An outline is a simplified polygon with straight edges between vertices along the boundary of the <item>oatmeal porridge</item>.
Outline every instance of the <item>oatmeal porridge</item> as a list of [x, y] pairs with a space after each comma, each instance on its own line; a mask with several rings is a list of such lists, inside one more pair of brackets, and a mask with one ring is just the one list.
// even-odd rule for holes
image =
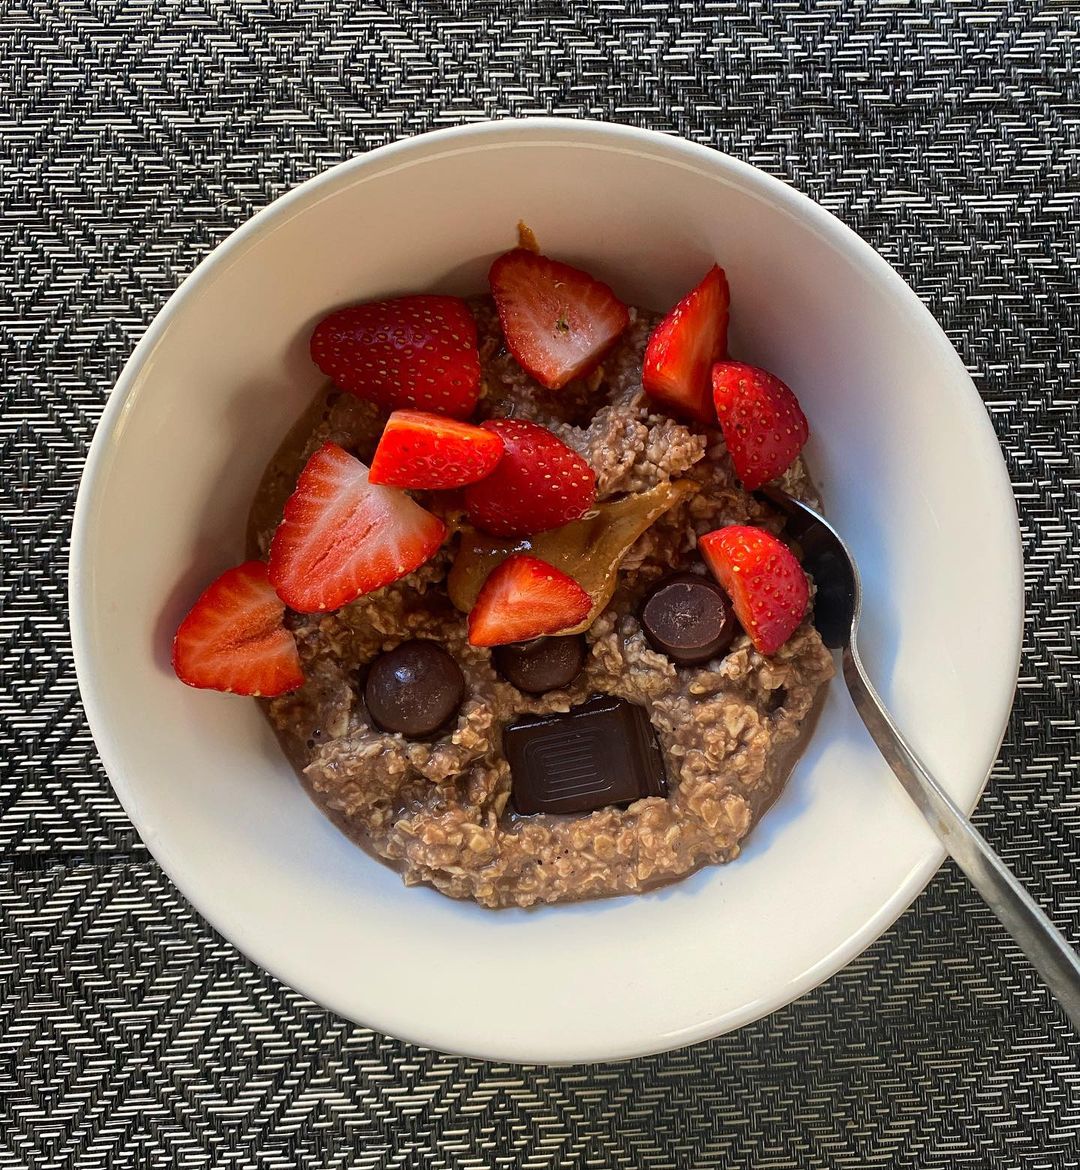
[[[468, 300], [479, 365], [475, 402], [457, 412], [505, 441], [559, 443], [552, 466], [576, 468], [589, 480], [587, 505], [575, 518], [563, 519], [564, 496], [527, 493], [529, 509], [554, 508], [556, 521], [523, 535], [498, 519], [516, 489], [510, 478], [485, 498], [471, 487], [396, 493], [428, 521], [423, 557], [411, 571], [337, 605], [314, 604], [299, 613], [278, 586], [280, 617], [272, 636], [295, 641], [290, 678], [260, 702], [312, 798], [348, 834], [412, 883], [495, 908], [641, 892], [738, 856], [746, 837], [777, 796], [812, 727], [834, 663], [811, 622], [804, 594], [778, 646], [752, 624], [756, 601], [739, 611], [738, 578], [716, 577], [710, 534], [754, 532], [798, 566], [776, 538], [780, 517], [744, 486], [754, 475], [734, 459], [722, 425], [689, 420], [642, 385], [651, 340], [664, 325], [659, 316], [631, 308], [598, 360], [553, 389], [535, 377], [500, 303], [484, 296]], [[268, 468], [252, 508], [248, 534], [250, 565], [269, 560], [271, 584], [281, 531], [309, 517], [294, 503], [321, 452], [340, 451], [351, 464], [375, 467], [394, 403], [373, 390], [365, 400], [335, 376], [290, 433]], [[539, 638], [500, 636], [498, 622], [479, 620], [496, 575], [513, 565], [563, 585], [564, 621]], [[798, 449], [773, 481], [795, 497], [815, 499]], [[595, 801], [580, 789], [632, 740], [623, 764], [608, 767], [612, 789]], [[564, 768], [549, 792], [535, 769], [546, 758]], [[473, 483], [493, 484], [497, 470]], [[531, 455], [521, 474], [536, 471]]]

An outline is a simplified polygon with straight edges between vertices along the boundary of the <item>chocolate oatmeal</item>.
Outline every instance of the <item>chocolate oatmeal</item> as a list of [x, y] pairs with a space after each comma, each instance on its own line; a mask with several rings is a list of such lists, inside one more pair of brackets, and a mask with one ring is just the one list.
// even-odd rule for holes
[[[311, 796], [343, 829], [401, 872], [407, 884], [428, 883], [444, 893], [497, 908], [638, 892], [738, 856], [744, 839], [778, 794], [809, 731], [834, 664], [808, 617], [774, 653], [765, 656], [738, 627], [718, 629], [715, 656], [680, 665], [655, 631], [648, 637], [640, 619], [643, 603], [659, 583], [679, 572], [706, 579], [697, 538], [731, 524], [778, 530], [776, 516], [741, 486], [720, 429], [677, 422], [642, 390], [643, 354], [658, 317], [630, 309], [628, 326], [597, 368], [557, 390], [544, 389], [508, 351], [492, 301], [470, 301], [478, 330], [482, 390], [476, 416], [540, 422], [588, 462], [596, 477], [596, 505], [582, 519], [522, 540], [475, 531], [455, 494], [418, 495], [418, 501], [443, 519], [453, 535], [418, 570], [328, 613], [286, 613], [305, 679], [298, 689], [262, 702]], [[667, 791], [577, 814], [517, 813], [502, 733], [523, 718], [569, 711], [596, 696], [624, 699], [645, 712], [659, 742]], [[508, 550], [529, 551], [581, 581], [593, 608], [574, 628], [584, 631], [584, 663], [569, 666], [570, 683], [533, 694], [507, 680], [538, 668], [530, 661], [498, 669], [490, 647], [470, 644], [466, 616], [489, 570]], [[388, 411], [331, 388], [318, 396], [269, 467], [251, 513], [249, 554], [264, 559], [304, 462], [328, 441], [370, 463]], [[369, 670], [379, 656], [415, 639], [437, 643], [459, 667], [463, 685], [455, 718], [446, 727], [411, 736], [379, 728], [365, 698]], [[797, 457], [779, 483], [795, 497], [814, 499], [803, 464]], [[563, 661], [540, 666], [557, 683]]]

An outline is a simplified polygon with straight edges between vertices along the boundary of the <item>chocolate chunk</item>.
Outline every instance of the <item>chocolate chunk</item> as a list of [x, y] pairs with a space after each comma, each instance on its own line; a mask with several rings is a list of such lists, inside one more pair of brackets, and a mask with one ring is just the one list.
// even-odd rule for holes
[[441, 646], [430, 640], [410, 640], [383, 654], [371, 664], [365, 684], [365, 700], [369, 714], [380, 729], [415, 738], [430, 735], [445, 725], [457, 712], [464, 698], [465, 684], [461, 670], [452, 656]]
[[497, 647], [493, 655], [496, 668], [505, 679], [523, 692], [537, 694], [566, 687], [578, 676], [583, 668], [587, 654], [587, 642], [583, 635], [547, 637], [524, 643], [516, 643]]
[[647, 596], [641, 609], [640, 620], [645, 636], [654, 649], [666, 655], [679, 665], [691, 665], [704, 662], [725, 652], [730, 647], [736, 632], [735, 618], [730, 600], [720, 586], [705, 577], [687, 573], [681, 573], [663, 579]]
[[626, 805], [644, 797], [666, 795], [666, 779], [661, 751], [646, 710], [621, 698], [599, 696], [564, 713], [520, 720], [503, 728], [503, 747], [511, 769], [513, 806], [520, 815], [542, 813], [581, 814], [612, 805]]

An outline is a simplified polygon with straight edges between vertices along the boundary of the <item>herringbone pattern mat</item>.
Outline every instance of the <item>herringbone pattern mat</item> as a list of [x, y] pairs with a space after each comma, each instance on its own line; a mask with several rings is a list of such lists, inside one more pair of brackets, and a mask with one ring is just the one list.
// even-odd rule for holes
[[1028, 564], [1028, 629], [1016, 716], [978, 820], [1075, 939], [1080, 936], [1080, 718], [1077, 714], [1080, 427], [1076, 401], [1080, 344], [1080, 13], [1075, 4], [1010, 0], [728, 0], [557, 2], [550, 0], [0, 0], [3, 404], [0, 420], [0, 655], [0, 846], [0, 1167], [594, 1167], [599, 1168], [1080, 1167], [1080, 1044], [954, 869], [944, 869], [912, 912], [859, 962], [798, 1004], [742, 1032], [683, 1052], [604, 1069], [512, 1070], [411, 1050], [331, 1017], [264, 976], [208, 931], [161, 876], [110, 794], [80, 712], [65, 629], [65, 547], [82, 460], [105, 397], [135, 341], [182, 276], [237, 224], [288, 187], [354, 152], [436, 126], [505, 113], [594, 115], [672, 130], [738, 154], [807, 190], [873, 242], [927, 300], [976, 376], [1005, 448], [1021, 508]]

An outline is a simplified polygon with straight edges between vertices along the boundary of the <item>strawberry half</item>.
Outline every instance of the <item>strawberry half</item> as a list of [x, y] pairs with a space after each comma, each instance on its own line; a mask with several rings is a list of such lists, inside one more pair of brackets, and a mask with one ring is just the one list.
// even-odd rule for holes
[[579, 518], [594, 505], [596, 497], [596, 476], [587, 461], [545, 427], [529, 421], [501, 418], [484, 421], [482, 428], [497, 435], [505, 446], [503, 457], [490, 475], [465, 489], [464, 498], [469, 518], [475, 526], [493, 535], [517, 537], [533, 535]]
[[450, 296], [418, 295], [342, 308], [323, 319], [315, 328], [309, 344], [313, 361], [338, 387], [387, 409], [414, 408], [464, 418], [473, 413], [479, 395], [480, 369], [475, 319], [464, 301]]
[[747, 526], [733, 525], [709, 533], [698, 539], [698, 546], [712, 573], [731, 598], [736, 616], [758, 651], [765, 655], [772, 655], [786, 642], [803, 621], [809, 601], [809, 588], [807, 578], [796, 557], [784, 543], [764, 530]]
[[528, 640], [560, 631], [584, 621], [593, 606], [590, 596], [571, 576], [531, 555], [517, 554], [509, 557], [495, 568], [487, 578], [468, 617], [468, 640], [474, 646], [493, 646]]
[[226, 571], [207, 587], [178, 628], [172, 648], [172, 664], [176, 675], [187, 685], [252, 696], [276, 696], [301, 686], [304, 681], [294, 636], [283, 625], [285, 607], [269, 582], [265, 564], [252, 560]]
[[785, 383], [765, 370], [738, 362], [725, 361], [714, 365], [712, 373], [713, 395], [716, 413], [737, 474], [747, 490], [752, 491], [783, 474], [792, 464], [809, 437], [808, 423], [795, 395]]
[[478, 481], [492, 472], [503, 455], [503, 444], [497, 435], [480, 427], [426, 412], [399, 410], [390, 415], [373, 458], [369, 474], [369, 483], [409, 489], [453, 489]]
[[407, 575], [431, 557], [447, 535], [445, 525], [398, 489], [371, 485], [365, 465], [334, 443], [326, 443], [310, 457], [284, 510], [284, 517], [272, 540], [268, 566], [270, 580], [282, 600], [297, 612], [320, 612], [334, 609]]
[[583, 271], [519, 247], [498, 258], [490, 268], [489, 279], [507, 346], [519, 364], [543, 386], [556, 390], [592, 369], [629, 324], [629, 311], [608, 286]]
[[644, 356], [642, 382], [647, 393], [676, 413], [707, 425], [715, 422], [710, 395], [709, 373], [712, 365], [726, 355], [730, 297], [728, 284], [723, 269], [714, 265], [699, 284], [671, 310], [651, 334]]

